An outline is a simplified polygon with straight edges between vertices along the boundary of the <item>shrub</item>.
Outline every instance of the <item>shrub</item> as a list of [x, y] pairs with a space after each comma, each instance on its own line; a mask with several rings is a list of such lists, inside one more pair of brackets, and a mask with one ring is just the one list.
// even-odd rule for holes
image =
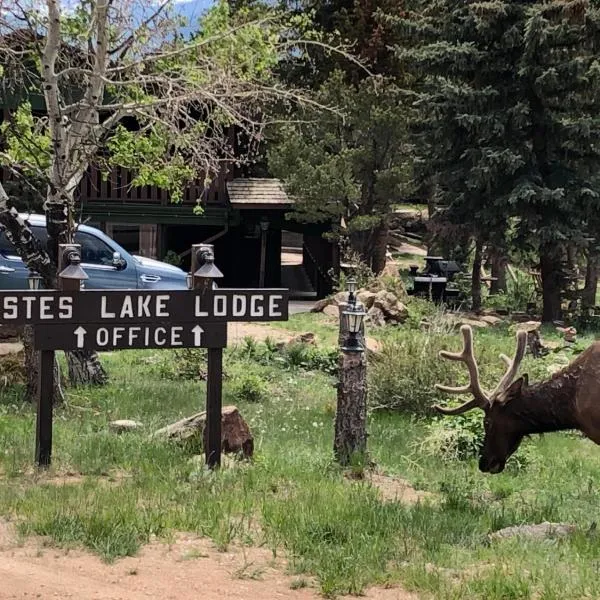
[[[425, 437], [417, 444], [419, 451], [426, 455], [448, 462], [456, 460], [467, 460], [479, 457], [479, 451], [484, 438], [483, 414], [479, 409], [464, 414], [450, 417], [440, 417], [433, 419], [431, 423], [427, 425]], [[538, 455], [533, 446], [524, 440], [515, 454], [509, 458], [506, 468], [510, 470], [521, 470], [537, 462]]]
[[264, 400], [268, 395], [269, 390], [267, 385], [258, 375], [247, 373], [239, 377], [233, 379], [231, 386], [231, 391], [234, 397], [239, 400], [251, 403], [258, 403]]

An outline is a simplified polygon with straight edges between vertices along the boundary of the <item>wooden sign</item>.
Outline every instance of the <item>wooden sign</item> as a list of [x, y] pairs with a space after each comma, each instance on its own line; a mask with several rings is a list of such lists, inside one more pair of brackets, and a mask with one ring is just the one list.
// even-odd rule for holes
[[29, 325], [56, 323], [76, 323], [80, 325], [102, 323], [118, 324], [161, 323], [283, 321], [288, 320], [288, 306], [289, 292], [285, 289], [216, 289], [212, 290], [180, 290], [174, 291], [152, 290], [88, 290], [80, 292], [38, 291], [28, 291], [0, 292], [0, 324]]
[[100, 350], [188, 348], [224, 348], [227, 344], [227, 323], [206, 323], [146, 324], [126, 324], [122, 325], [104, 324], [79, 324], [57, 323], [37, 325], [34, 329], [34, 349], [39, 350], [72, 350], [91, 349]]

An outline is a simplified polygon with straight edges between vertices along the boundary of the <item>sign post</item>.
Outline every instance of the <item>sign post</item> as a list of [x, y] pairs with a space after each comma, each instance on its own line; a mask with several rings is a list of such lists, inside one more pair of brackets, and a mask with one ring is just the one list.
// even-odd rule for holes
[[[222, 347], [208, 348], [207, 355], [206, 421], [206, 430], [204, 438], [205, 447], [205, 460], [208, 467], [212, 469], [221, 465], [222, 426], [222, 404], [223, 352]], [[194, 289], [205, 293], [207, 289], [215, 287], [214, 279], [224, 276], [214, 265], [214, 249], [212, 245], [204, 244], [192, 246], [192, 259], [191, 263], [192, 283]]]
[[55, 351], [188, 348], [208, 348], [205, 449], [206, 463], [210, 468], [219, 467], [221, 456], [221, 434], [223, 349], [227, 344], [227, 326], [229, 322], [285, 321], [288, 317], [288, 289], [241, 289], [217, 288], [214, 280], [224, 276], [214, 264], [213, 248], [209, 245], [194, 245], [192, 253], [192, 272], [188, 280], [189, 290], [81, 290], [81, 282], [88, 278], [81, 265], [80, 246], [69, 244], [59, 247], [58, 290], [32, 290], [0, 291], [0, 324], [34, 325], [34, 349], [39, 352], [39, 389], [36, 428], [36, 463], [43, 468], [51, 464]]

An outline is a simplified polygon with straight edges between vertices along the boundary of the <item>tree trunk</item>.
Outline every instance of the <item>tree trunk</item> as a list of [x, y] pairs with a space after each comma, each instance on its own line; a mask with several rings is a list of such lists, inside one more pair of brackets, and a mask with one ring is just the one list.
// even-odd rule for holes
[[[37, 403], [38, 391], [39, 353], [33, 350], [33, 327], [26, 325], [23, 329], [24, 358], [25, 368], [28, 376], [25, 393], [25, 400], [33, 404]], [[62, 378], [60, 369], [57, 361], [55, 361], [54, 370], [54, 390], [52, 402], [54, 404], [60, 403], [64, 401], [64, 397], [62, 389]]]
[[471, 283], [472, 311], [477, 313], [481, 311], [482, 305], [481, 284], [482, 286], [481, 278], [481, 274], [483, 258], [483, 242], [477, 238], [475, 242], [475, 253], [473, 263]]
[[490, 288], [490, 294], [496, 294], [507, 291], [507, 269], [508, 259], [502, 250], [493, 250], [490, 252], [491, 272], [492, 280]]
[[102, 385], [106, 384], [108, 380], [108, 376], [102, 365], [96, 352], [92, 351], [75, 351], [66, 353], [69, 380], [72, 386], [91, 385]]
[[[46, 289], [56, 289], [56, 253], [58, 243], [68, 242], [68, 228], [65, 234], [65, 229], [68, 225], [65, 211], [67, 204], [47, 203], [48, 210], [47, 215], [48, 223], [47, 228], [51, 240], [46, 249], [35, 237], [30, 227], [19, 216], [18, 211], [9, 206], [9, 199], [0, 182], [0, 229], [5, 232], [6, 237], [14, 246], [16, 251], [28, 268], [40, 274]], [[99, 362], [97, 353], [93, 351], [78, 352], [78, 358], [71, 358], [67, 355], [68, 363], [85, 361], [83, 368], [69, 367], [72, 385], [91, 384], [101, 384], [106, 383], [107, 377]], [[28, 369], [28, 390], [37, 390], [37, 359], [31, 363], [35, 365], [35, 371]], [[28, 394], [29, 398], [35, 397]]]
[[563, 284], [563, 278], [561, 270], [562, 256], [561, 251], [554, 246], [547, 244], [540, 249], [540, 265], [542, 284], [543, 303], [542, 322], [552, 322], [561, 319], [562, 315], [561, 300], [561, 295]]
[[585, 286], [582, 295], [582, 306], [587, 309], [592, 308], [596, 305], [596, 301], [598, 281], [599, 252], [594, 248], [589, 248], [587, 255]]
[[385, 267], [386, 261], [386, 256], [389, 228], [386, 222], [383, 222], [372, 229], [364, 231], [357, 231], [350, 234], [350, 243], [352, 250], [358, 254], [362, 262], [366, 265], [376, 274], [380, 274]]
[[386, 263], [387, 244], [388, 240], [389, 228], [387, 221], [383, 221], [382, 223], [371, 231], [369, 249], [371, 257], [371, 268], [374, 273], [379, 274], [384, 270]]
[[[339, 376], [334, 441], [334, 455], [337, 462], [344, 467], [354, 464], [365, 464], [367, 457], [367, 433], [366, 429], [367, 413], [367, 367], [366, 352], [348, 352], [342, 351], [339, 361]], [[348, 335], [344, 321], [341, 316], [345, 306], [340, 306], [340, 327], [339, 338], [342, 346]], [[361, 341], [364, 346], [364, 336], [359, 334]]]

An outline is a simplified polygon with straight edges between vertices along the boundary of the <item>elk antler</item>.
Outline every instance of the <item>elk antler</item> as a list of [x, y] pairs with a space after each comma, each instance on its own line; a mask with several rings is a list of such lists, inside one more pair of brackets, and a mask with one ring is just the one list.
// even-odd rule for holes
[[490, 399], [488, 395], [481, 387], [479, 380], [479, 373], [473, 350], [473, 335], [471, 327], [467, 325], [462, 325], [461, 330], [463, 338], [463, 350], [459, 353], [455, 353], [444, 351], [439, 352], [440, 357], [450, 360], [463, 362], [467, 365], [470, 381], [466, 386], [456, 387], [451, 387], [439, 384], [435, 385], [436, 389], [452, 394], [463, 394], [469, 392], [473, 395], [473, 398], [457, 408], [450, 409], [435, 405], [435, 409], [439, 412], [446, 415], [458, 415], [477, 407], [484, 409], [490, 405]]
[[500, 357], [507, 365], [507, 371], [491, 395], [491, 403], [501, 393], [507, 390], [512, 383], [516, 375], [520, 365], [524, 357], [526, 349], [527, 335], [526, 331], [521, 330], [516, 333], [517, 346], [514, 356], [512, 360], [502, 353]]
[[450, 409], [437, 405], [433, 407], [439, 412], [446, 415], [458, 415], [478, 407], [484, 409], [489, 408], [493, 403], [496, 397], [507, 389], [512, 384], [526, 351], [527, 332], [523, 331], [516, 332], [517, 347], [512, 360], [502, 353], [500, 357], [507, 365], [507, 371], [491, 394], [487, 394], [480, 386], [478, 370], [473, 351], [473, 336], [471, 327], [465, 324], [461, 327], [464, 343], [463, 352], [455, 353], [443, 351], [439, 352], [441, 357], [456, 361], [461, 361], [466, 363], [469, 371], [470, 381], [469, 385], [458, 387], [452, 387], [436, 384], [436, 388], [447, 393], [460, 394], [471, 392], [474, 398], [455, 408]]

